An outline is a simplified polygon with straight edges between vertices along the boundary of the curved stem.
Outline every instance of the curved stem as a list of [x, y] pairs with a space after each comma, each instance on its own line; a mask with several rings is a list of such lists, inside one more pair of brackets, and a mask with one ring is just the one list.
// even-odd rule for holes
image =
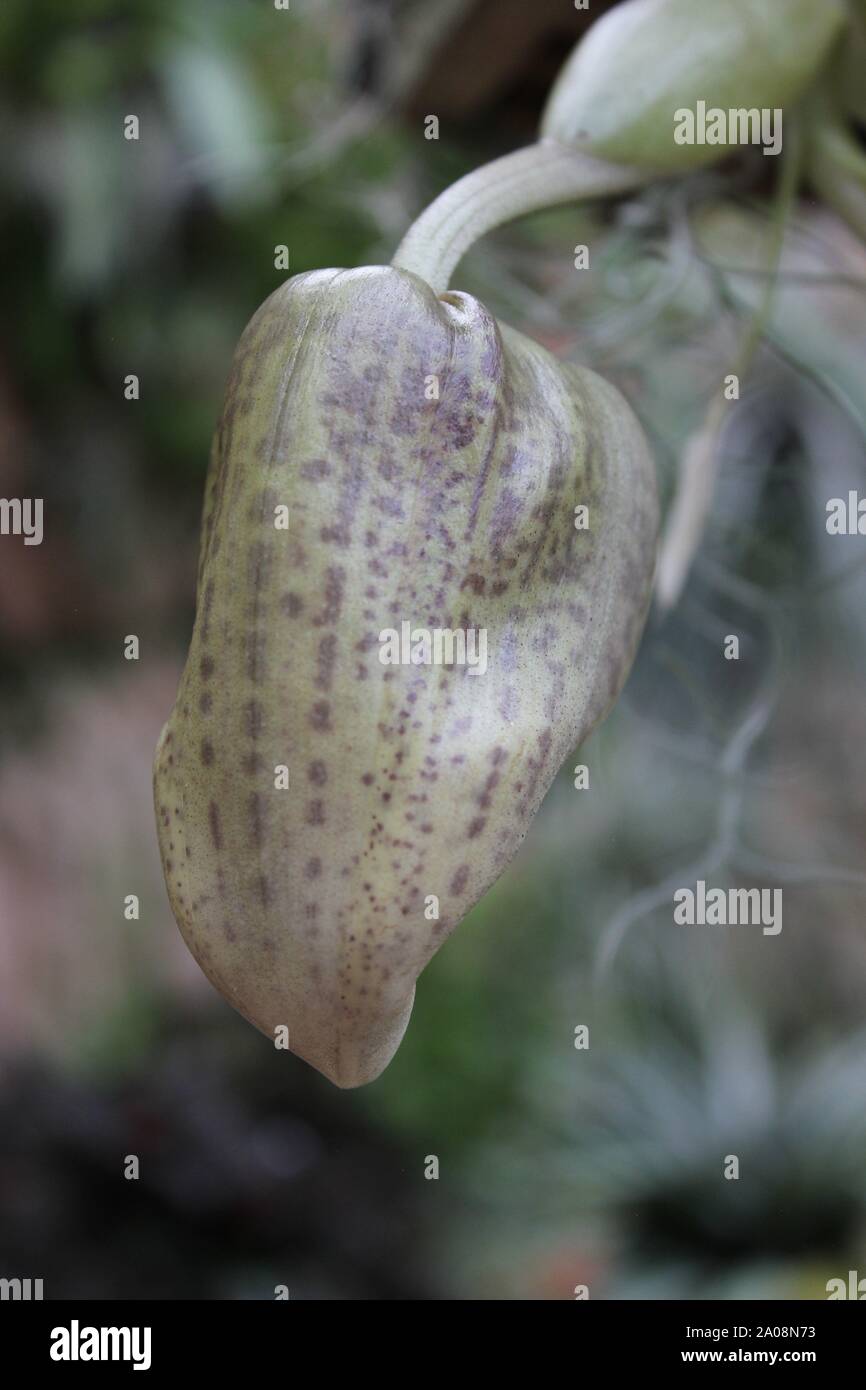
[[438, 295], [446, 291], [455, 266], [473, 243], [495, 227], [526, 214], [566, 202], [621, 193], [650, 182], [653, 176], [644, 171], [605, 162], [566, 148], [548, 138], [489, 163], [463, 177], [441, 194], [412, 225], [391, 261], [393, 266], [413, 272], [426, 280]]

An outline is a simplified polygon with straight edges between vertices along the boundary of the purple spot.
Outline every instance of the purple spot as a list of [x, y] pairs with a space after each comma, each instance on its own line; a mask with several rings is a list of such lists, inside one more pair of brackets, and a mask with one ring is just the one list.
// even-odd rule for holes
[[464, 864], [458, 868], [453, 878], [449, 889], [450, 893], [456, 896], [462, 894], [466, 886], [469, 875], [469, 866]]

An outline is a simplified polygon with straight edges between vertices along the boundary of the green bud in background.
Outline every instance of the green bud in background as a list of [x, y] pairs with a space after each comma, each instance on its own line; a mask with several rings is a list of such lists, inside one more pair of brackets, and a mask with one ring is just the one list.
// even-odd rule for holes
[[796, 101], [812, 82], [846, 20], [847, 12], [841, 0], [625, 0], [594, 23], [557, 79], [542, 120], [542, 136], [599, 158], [645, 168], [661, 174], [676, 173], [714, 162], [742, 141], [742, 132], [718, 127], [711, 134], [726, 137], [713, 143], [686, 142], [687, 122], [676, 113], [706, 111], [776, 111]]

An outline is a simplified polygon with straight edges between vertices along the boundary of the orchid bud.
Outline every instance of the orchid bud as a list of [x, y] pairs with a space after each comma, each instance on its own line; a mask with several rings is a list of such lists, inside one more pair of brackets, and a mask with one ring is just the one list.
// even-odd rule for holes
[[738, 0], [735, 4], [711, 0], [626, 0], [596, 20], [575, 50], [553, 88], [542, 122], [542, 136], [588, 154], [665, 174], [681, 172], [714, 162], [745, 140], [765, 137], [759, 123], [796, 101], [812, 82], [847, 17], [842, 0]]
[[174, 710], [160, 738], [155, 767], [155, 802], [166, 882], [179, 929], [208, 978], [246, 1018], [344, 1087], [369, 1082], [388, 1064], [407, 1026], [418, 976], [437, 949], [510, 862], [563, 759], [605, 716], [629, 670], [649, 602], [658, 522], [654, 470], [641, 428], [619, 392], [589, 370], [558, 363], [545, 349], [502, 324], [466, 293], [436, 294], [420, 276], [391, 266], [301, 274], [271, 294], [243, 333], [234, 361], [208, 477], [194, 631]]

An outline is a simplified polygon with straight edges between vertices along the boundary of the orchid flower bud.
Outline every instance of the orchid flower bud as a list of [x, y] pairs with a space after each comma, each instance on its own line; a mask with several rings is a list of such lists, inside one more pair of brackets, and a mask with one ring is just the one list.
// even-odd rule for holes
[[626, 0], [600, 17], [580, 42], [555, 83], [542, 121], [541, 136], [589, 155], [670, 175], [715, 162], [743, 141], [766, 142], [773, 116], [801, 97], [819, 71], [847, 16], [842, 0], [735, 0]]
[[658, 521], [654, 471], [642, 430], [621, 394], [592, 371], [558, 363], [545, 349], [502, 324], [468, 294], [437, 294], [418, 275], [391, 266], [300, 274], [272, 294], [248, 325], [236, 353], [208, 477], [194, 632], [175, 707], [161, 737], [155, 765], [155, 802], [166, 882], [179, 929], [205, 973], [229, 1002], [269, 1037], [286, 1045], [342, 1087], [375, 1079], [393, 1055], [409, 1020], [418, 975], [444, 940], [510, 862], [563, 759], [603, 719], [629, 671], [650, 598]]

